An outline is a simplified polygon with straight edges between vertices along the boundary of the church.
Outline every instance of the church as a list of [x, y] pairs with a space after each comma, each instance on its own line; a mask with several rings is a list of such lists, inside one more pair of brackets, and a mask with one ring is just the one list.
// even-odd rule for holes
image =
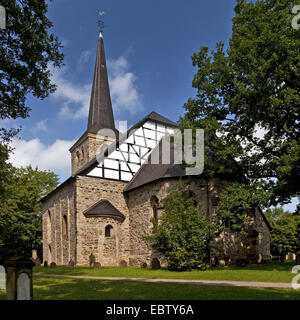
[[[103, 266], [117, 266], [121, 265], [139, 266], [144, 263], [151, 264], [152, 259], [157, 258], [164, 265], [164, 257], [151, 250], [142, 239], [152, 230], [152, 218], [159, 220], [164, 212], [164, 201], [181, 180], [188, 177], [180, 164], [152, 164], [148, 159], [153, 156], [164, 137], [174, 134], [177, 124], [154, 111], [148, 114], [124, 134], [119, 133], [115, 126], [109, 86], [102, 32], [99, 37], [91, 96], [87, 129], [70, 149], [72, 170], [70, 177], [42, 200], [43, 250], [43, 261], [60, 265], [89, 265], [91, 255]], [[213, 243], [211, 255], [220, 265], [234, 263], [240, 258], [255, 262], [259, 256], [261, 260], [270, 260], [270, 227], [262, 211], [257, 207], [247, 213], [247, 236], [242, 237], [231, 232], [223, 232]], [[206, 178], [200, 175], [195, 177], [189, 187], [200, 213], [204, 207], [208, 215], [214, 215], [220, 192], [233, 181], [219, 177]]]

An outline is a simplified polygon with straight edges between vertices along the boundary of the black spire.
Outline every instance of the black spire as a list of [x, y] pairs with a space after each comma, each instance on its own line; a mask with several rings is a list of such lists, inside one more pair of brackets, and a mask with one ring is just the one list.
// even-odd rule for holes
[[96, 134], [100, 129], [111, 129], [117, 132], [115, 126], [113, 113], [110, 94], [106, 62], [102, 32], [100, 32], [98, 43], [97, 55], [94, 76], [90, 105], [88, 123], [87, 132]]

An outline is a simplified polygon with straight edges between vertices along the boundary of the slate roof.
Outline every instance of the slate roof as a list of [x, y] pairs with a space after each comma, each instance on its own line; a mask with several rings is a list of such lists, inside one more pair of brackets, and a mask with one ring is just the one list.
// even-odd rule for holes
[[[170, 164], [163, 164], [162, 157], [162, 139], [159, 144], [155, 147], [145, 163], [141, 167], [136, 174], [132, 179], [126, 186], [123, 191], [126, 192], [130, 191], [152, 182], [165, 178], [177, 178], [181, 177], [186, 176], [185, 171], [181, 164], [176, 164], [174, 160], [174, 143], [170, 142]], [[152, 164], [151, 161], [152, 157], [158, 159], [158, 164]]]
[[117, 209], [112, 205], [110, 201], [106, 200], [101, 200], [83, 212], [83, 214], [87, 217], [111, 217], [123, 221], [125, 220], [125, 216]]
[[110, 129], [117, 132], [115, 126], [112, 106], [107, 71], [105, 53], [104, 48], [104, 44], [102, 34], [100, 34], [98, 41], [97, 55], [96, 60], [93, 83], [90, 104], [88, 121], [87, 132], [96, 134], [100, 129]]

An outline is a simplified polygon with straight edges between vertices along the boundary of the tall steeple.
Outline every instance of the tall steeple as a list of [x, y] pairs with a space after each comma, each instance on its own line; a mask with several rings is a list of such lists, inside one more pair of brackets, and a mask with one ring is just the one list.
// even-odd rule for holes
[[116, 132], [112, 107], [107, 71], [106, 62], [102, 32], [100, 32], [98, 43], [97, 55], [96, 60], [92, 90], [90, 104], [88, 123], [87, 132], [95, 134], [101, 129], [111, 129]]
[[[97, 151], [102, 144], [115, 141], [118, 137], [119, 133], [115, 126], [111, 100], [106, 63], [106, 62], [102, 32], [100, 32], [98, 43], [97, 55], [96, 60], [90, 104], [88, 123], [87, 129], [84, 133], [70, 149], [72, 165], [72, 175], [76, 174], [85, 164], [95, 157]], [[98, 137], [97, 133], [102, 129], [111, 129], [106, 131]]]

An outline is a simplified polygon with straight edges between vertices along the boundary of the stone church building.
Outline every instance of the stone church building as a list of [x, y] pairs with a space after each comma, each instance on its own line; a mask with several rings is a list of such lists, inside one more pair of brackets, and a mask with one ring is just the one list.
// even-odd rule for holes
[[[155, 256], [164, 264], [163, 258], [149, 248], [142, 239], [152, 230], [151, 217], [159, 220], [164, 211], [164, 200], [181, 179], [187, 178], [185, 172], [179, 164], [151, 164], [146, 160], [156, 152], [162, 138], [173, 133], [177, 124], [157, 113], [152, 112], [136, 124], [126, 134], [120, 134], [115, 126], [109, 87], [103, 38], [100, 32], [91, 97], [87, 129], [70, 149], [72, 168], [72, 173], [70, 177], [42, 200], [43, 226], [43, 260], [49, 263], [54, 262], [58, 265], [67, 265], [71, 260], [77, 265], [89, 265], [89, 255], [93, 254], [97, 262], [104, 266], [117, 266], [125, 261], [129, 265], [138, 266], [145, 262], [149, 265]], [[234, 263], [237, 259], [261, 257], [266, 260], [270, 260], [270, 227], [261, 210], [257, 208], [247, 212], [247, 226], [248, 236], [242, 238], [228, 231], [215, 240], [211, 255], [217, 257], [220, 264]], [[220, 192], [232, 181], [218, 177], [208, 179], [200, 176], [193, 179], [190, 189], [199, 208], [199, 213], [204, 208], [209, 215], [214, 214]]]

